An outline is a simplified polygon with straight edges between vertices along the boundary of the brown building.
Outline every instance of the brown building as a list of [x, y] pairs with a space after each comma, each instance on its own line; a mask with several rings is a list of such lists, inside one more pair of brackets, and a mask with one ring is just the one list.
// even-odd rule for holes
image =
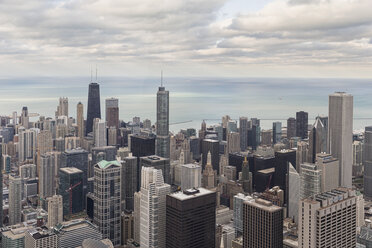
[[119, 100], [115, 98], [110, 98], [106, 99], [106, 123], [107, 127], [113, 127], [119, 128], [119, 107], [118, 102]]

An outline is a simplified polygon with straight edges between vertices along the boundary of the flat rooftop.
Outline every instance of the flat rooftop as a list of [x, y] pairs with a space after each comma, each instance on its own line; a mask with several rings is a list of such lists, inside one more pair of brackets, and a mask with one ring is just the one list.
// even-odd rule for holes
[[62, 171], [66, 173], [71, 174], [81, 173], [83, 172], [79, 169], [74, 167], [63, 167], [65, 168], [61, 168], [60, 171]]
[[188, 189], [184, 191], [180, 191], [172, 194], [170, 194], [170, 196], [182, 201], [184, 200], [188, 200], [194, 198], [206, 195], [216, 193], [214, 192], [204, 188], [199, 188], [197, 189]]
[[245, 201], [244, 204], [247, 204], [255, 207], [258, 208], [262, 209], [269, 212], [282, 211], [282, 208], [273, 204], [272, 202], [266, 200], [260, 199], [256, 199], [253, 201]]

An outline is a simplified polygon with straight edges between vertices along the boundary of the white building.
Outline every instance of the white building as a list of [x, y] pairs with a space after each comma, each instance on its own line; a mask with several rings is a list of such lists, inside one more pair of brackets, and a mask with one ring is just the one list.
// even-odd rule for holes
[[16, 177], [10, 176], [9, 179], [9, 225], [13, 225], [21, 222], [21, 218], [22, 202], [21, 203], [22, 197], [22, 180], [20, 177]]
[[107, 146], [107, 137], [106, 126], [106, 122], [103, 120], [96, 118], [94, 120], [94, 130], [93, 128], [94, 136], [94, 143], [95, 147], [100, 147]]
[[63, 200], [61, 195], [55, 195], [51, 197], [49, 197], [46, 199], [48, 204], [48, 220], [47, 225], [50, 229], [51, 228], [55, 226], [59, 223], [62, 223], [63, 219]]
[[182, 190], [201, 187], [201, 166], [200, 166], [196, 164], [184, 164], [180, 166], [182, 171], [181, 174], [181, 188]]
[[36, 128], [32, 128], [27, 130], [23, 129], [19, 129], [19, 144], [18, 142], [19, 147], [18, 152], [19, 150], [19, 161], [22, 162], [26, 160], [34, 160], [36, 154], [37, 148], [37, 136], [40, 131], [40, 130]]
[[25, 248], [60, 248], [58, 236], [54, 233], [44, 229], [38, 228], [36, 229], [32, 229], [27, 231], [25, 237]]

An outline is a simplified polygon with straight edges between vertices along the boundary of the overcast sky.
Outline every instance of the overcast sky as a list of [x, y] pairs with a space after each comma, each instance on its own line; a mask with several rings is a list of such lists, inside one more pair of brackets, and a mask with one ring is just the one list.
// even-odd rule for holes
[[82, 76], [90, 74], [90, 67], [97, 65], [101, 76], [155, 76], [160, 74], [160, 70], [165, 70], [165, 75], [182, 77], [195, 76], [226, 77], [321, 77], [372, 78], [372, 0], [156, 0], [68, 0], [0, 0], [0, 77], [51, 76]]

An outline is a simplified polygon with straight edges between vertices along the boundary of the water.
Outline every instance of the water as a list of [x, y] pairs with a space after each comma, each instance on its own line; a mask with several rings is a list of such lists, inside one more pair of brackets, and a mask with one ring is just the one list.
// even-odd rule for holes
[[[301, 110], [309, 112], [309, 123], [318, 115], [328, 115], [328, 95], [336, 91], [345, 91], [354, 95], [354, 129], [361, 129], [368, 125], [372, 125], [372, 108], [372, 89], [370, 80], [348, 79], [285, 79], [261, 78], [167, 78], [164, 83], [166, 89], [170, 91], [170, 122], [175, 123], [187, 121], [191, 122], [178, 124], [169, 126], [172, 131], [190, 127], [199, 129], [202, 119], [208, 119], [207, 124], [219, 123], [222, 116], [228, 114], [235, 120], [242, 116], [262, 118], [261, 125], [264, 129], [271, 128], [273, 121], [281, 121], [285, 127], [287, 117], [295, 117], [295, 113]], [[76, 104], [80, 101], [86, 106], [88, 91], [89, 78], [76, 78], [34, 78], [0, 79], [1, 94], [0, 103], [0, 115], [10, 115], [14, 111], [20, 112], [23, 106], [28, 106], [29, 113], [38, 113], [45, 116], [53, 116], [57, 106], [59, 96], [69, 97], [69, 112], [71, 116], [76, 116]], [[140, 116], [142, 120], [147, 118], [155, 122], [156, 106], [156, 92], [159, 85], [159, 78], [111, 78], [100, 78], [101, 92], [101, 111], [104, 119], [104, 99], [110, 97], [119, 97], [120, 109], [120, 118], [127, 122], [135, 116]]]

